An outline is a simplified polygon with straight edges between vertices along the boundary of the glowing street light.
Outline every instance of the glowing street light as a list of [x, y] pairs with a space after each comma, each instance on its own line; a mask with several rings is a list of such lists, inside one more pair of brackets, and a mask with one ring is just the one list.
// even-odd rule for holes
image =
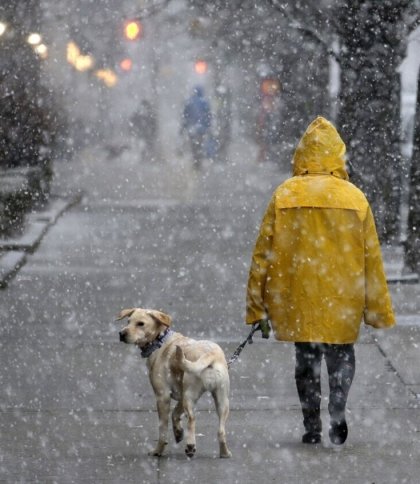
[[80, 50], [78, 46], [73, 42], [72, 41], [67, 44], [67, 46], [66, 55], [68, 63], [72, 64], [70, 65], [75, 65], [77, 58], [80, 54]]
[[41, 44], [35, 46], [34, 48], [34, 52], [42, 59], [46, 59], [48, 56], [48, 49], [46, 45], [41, 43]]
[[92, 68], [94, 64], [94, 61], [92, 56], [88, 55], [82, 55], [77, 58], [75, 65], [75, 67], [79, 72], [84, 72]]
[[0, 36], [2, 36], [5, 32], [7, 29], [7, 24], [3, 23], [5, 22], [0, 22]]
[[112, 70], [108, 69], [103, 69], [96, 71], [95, 74], [98, 79], [102, 80], [107, 87], [113, 87], [117, 84], [118, 80], [117, 76]]
[[134, 41], [136, 40], [141, 36], [142, 32], [142, 24], [137, 20], [130, 20], [125, 23], [124, 28], [124, 35], [127, 40]]
[[42, 38], [40, 34], [38, 33], [32, 33], [28, 35], [27, 40], [28, 43], [33, 46], [36, 46], [42, 43]]
[[94, 64], [94, 58], [90, 55], [82, 55], [78, 46], [72, 41], [67, 44], [67, 59], [68, 63], [72, 65], [75, 69], [81, 72], [84, 72], [92, 68]]

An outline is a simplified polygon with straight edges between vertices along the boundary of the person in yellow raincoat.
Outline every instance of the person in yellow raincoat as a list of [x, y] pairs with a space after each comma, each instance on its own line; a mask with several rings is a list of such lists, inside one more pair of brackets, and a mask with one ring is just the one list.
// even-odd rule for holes
[[258, 326], [264, 337], [269, 338], [270, 321], [276, 340], [295, 342], [296, 353], [295, 379], [302, 408], [305, 432], [302, 438], [303, 443], [319, 443], [321, 439], [320, 403], [321, 399], [320, 374], [322, 356], [326, 359], [330, 388], [329, 405], [330, 421], [329, 436], [332, 443], [340, 445], [346, 441], [348, 430], [345, 415], [345, 408], [355, 369], [354, 343], [357, 339], [362, 321], [376, 328], [386, 328], [394, 325], [395, 321], [383, 266], [380, 247], [370, 206], [363, 193], [350, 182], [345, 167], [345, 145], [334, 126], [323, 117], [317, 117], [309, 126], [300, 141], [293, 158], [293, 175], [275, 190], [264, 216], [253, 253], [247, 289], [246, 323]]

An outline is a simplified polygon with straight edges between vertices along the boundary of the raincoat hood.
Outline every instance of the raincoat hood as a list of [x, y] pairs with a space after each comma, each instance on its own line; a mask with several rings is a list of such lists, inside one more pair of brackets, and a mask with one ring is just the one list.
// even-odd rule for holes
[[293, 159], [293, 175], [297, 176], [311, 174], [329, 174], [345, 180], [349, 179], [345, 166], [345, 159], [346, 147], [335, 127], [326, 119], [322, 117], [317, 117], [308, 127], [301, 139], [296, 149]]

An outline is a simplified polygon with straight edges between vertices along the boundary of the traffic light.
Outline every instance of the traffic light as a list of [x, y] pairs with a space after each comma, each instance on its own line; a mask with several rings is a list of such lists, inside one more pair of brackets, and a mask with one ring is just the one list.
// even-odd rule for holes
[[119, 64], [122, 71], [128, 72], [132, 69], [133, 65], [133, 63], [131, 59], [129, 58], [125, 58], [121, 60]]
[[194, 64], [195, 72], [198, 74], [202, 74], [200, 75], [207, 73], [208, 68], [208, 64], [205, 60], [201, 59], [199, 59], [195, 61], [195, 66]]
[[124, 27], [124, 35], [127, 40], [134, 41], [139, 39], [142, 34], [142, 25], [140, 21], [135, 19], [131, 20], [129, 20], [125, 22]]

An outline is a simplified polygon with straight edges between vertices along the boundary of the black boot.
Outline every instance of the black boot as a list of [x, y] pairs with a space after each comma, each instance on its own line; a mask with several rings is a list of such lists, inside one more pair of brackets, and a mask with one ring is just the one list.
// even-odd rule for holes
[[302, 438], [302, 443], [313, 444], [321, 443], [321, 438], [322, 424], [320, 416], [321, 392], [320, 376], [321, 372], [321, 362], [322, 354], [320, 345], [309, 343], [295, 343], [296, 355], [296, 359], [295, 378], [300, 401], [302, 406], [303, 418], [305, 433]]
[[322, 422], [320, 416], [320, 409], [302, 409], [304, 418], [304, 426], [306, 431], [302, 438], [302, 442], [308, 444], [317, 444], [321, 442]]
[[321, 441], [321, 433], [317, 432], [313, 432], [309, 431], [310, 432], [306, 432], [302, 437], [302, 443], [309, 444], [319, 444]]
[[329, 377], [330, 395], [328, 408], [330, 416], [330, 423], [329, 436], [332, 443], [339, 446], [343, 444], [346, 440], [348, 435], [348, 429], [345, 417], [345, 412], [348, 395], [355, 372], [355, 361], [354, 348], [352, 344], [346, 345], [330, 345], [327, 347], [326, 360]]
[[342, 445], [346, 441], [348, 434], [348, 429], [347, 424], [345, 418], [340, 419], [342, 420], [331, 420], [329, 432], [329, 436], [332, 443], [336, 445]]

